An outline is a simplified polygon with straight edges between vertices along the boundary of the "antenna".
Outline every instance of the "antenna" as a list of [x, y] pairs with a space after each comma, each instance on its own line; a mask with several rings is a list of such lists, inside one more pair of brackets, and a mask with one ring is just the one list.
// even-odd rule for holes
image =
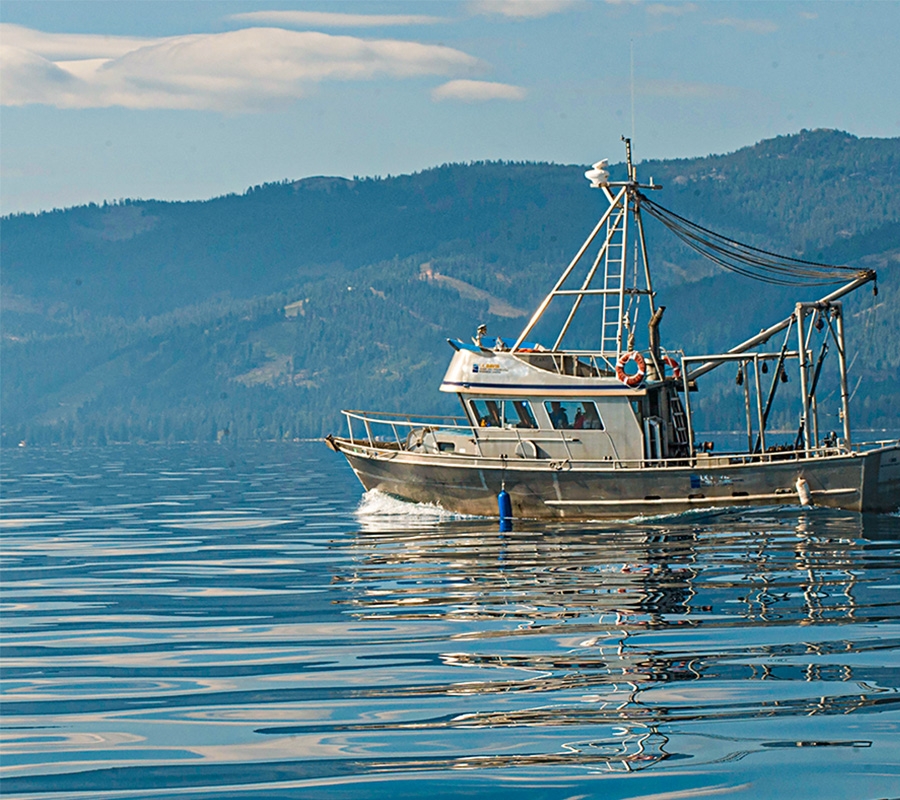
[[636, 182], [636, 171], [633, 165], [632, 158], [631, 139], [621, 135], [621, 140], [625, 143], [626, 151], [626, 162], [628, 181], [632, 182]]
[[635, 136], [635, 95], [634, 72], [634, 42], [632, 38], [630, 41], [630, 85], [631, 107], [631, 139], [634, 140]]

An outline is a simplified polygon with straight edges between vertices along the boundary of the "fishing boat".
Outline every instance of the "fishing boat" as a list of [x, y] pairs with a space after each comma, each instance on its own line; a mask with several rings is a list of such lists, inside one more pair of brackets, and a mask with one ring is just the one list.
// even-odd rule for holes
[[[877, 287], [875, 272], [781, 256], [734, 240], [693, 223], [649, 199], [662, 186], [638, 181], [629, 139], [625, 139], [625, 181], [611, 181], [607, 160], [597, 162], [584, 175], [606, 200], [606, 207], [593, 229], [517, 337], [488, 336], [483, 324], [471, 341], [448, 339], [454, 352], [439, 390], [457, 395], [463, 414], [447, 418], [345, 410], [348, 435], [325, 437], [329, 447], [345, 456], [363, 486], [408, 501], [433, 504], [456, 513], [521, 518], [602, 518], [675, 513], [701, 508], [803, 504], [863, 511], [892, 511], [900, 505], [900, 440], [859, 443], [852, 441], [843, 297], [868, 284]], [[694, 354], [662, 347], [659, 327], [664, 310], [653, 287], [641, 214], [652, 215], [688, 245], [727, 269], [768, 282], [802, 288], [836, 286], [818, 299], [797, 301], [790, 315], [726, 351]], [[744, 413], [735, 425], [746, 432], [746, 445], [721, 452], [695, 435], [691, 398], [704, 374], [730, 367], [735, 370]], [[791, 391], [797, 415], [796, 435], [778, 444], [769, 424], [774, 401]], [[834, 398], [839, 394], [839, 432], [820, 429], [820, 406], [817, 393], [830, 369]], [[585, 348], [585, 330], [594, 339]], [[552, 336], [538, 340], [549, 326]]]

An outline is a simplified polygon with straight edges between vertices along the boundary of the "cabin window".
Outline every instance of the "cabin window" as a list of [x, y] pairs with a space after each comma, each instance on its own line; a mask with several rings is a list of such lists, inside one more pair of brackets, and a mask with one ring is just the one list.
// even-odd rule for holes
[[556, 429], [594, 429], [603, 430], [604, 426], [594, 401], [547, 401], [545, 405], [551, 424]]
[[538, 427], [529, 402], [516, 400], [484, 399], [486, 400], [471, 400], [470, 404], [475, 422], [479, 427], [510, 427], [534, 429]]
[[530, 406], [529, 401], [506, 401], [507, 411], [507, 420], [512, 419], [515, 428], [521, 428], [534, 429], [538, 427]]
[[471, 400], [471, 406], [474, 416], [475, 423], [481, 427], [503, 427], [502, 406], [502, 401], [490, 399], [491, 400]]

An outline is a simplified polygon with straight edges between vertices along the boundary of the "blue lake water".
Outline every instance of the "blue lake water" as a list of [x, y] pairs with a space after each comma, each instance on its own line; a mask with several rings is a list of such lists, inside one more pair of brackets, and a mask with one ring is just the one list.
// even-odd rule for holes
[[900, 795], [900, 517], [794, 508], [706, 513], [613, 523], [519, 523], [512, 533], [500, 534], [494, 520], [460, 519], [363, 493], [346, 464], [318, 442], [293, 444], [9, 450], [2, 458], [2, 797], [109, 798], [452, 798], [882, 798]]

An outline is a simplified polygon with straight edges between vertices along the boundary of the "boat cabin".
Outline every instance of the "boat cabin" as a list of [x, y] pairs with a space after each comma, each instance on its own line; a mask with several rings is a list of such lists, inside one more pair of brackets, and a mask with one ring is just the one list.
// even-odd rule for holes
[[683, 454], [687, 447], [686, 425], [674, 378], [633, 387], [625, 384], [610, 370], [591, 358], [554, 354], [535, 344], [512, 352], [505, 341], [499, 338], [474, 344], [453, 340], [449, 341], [456, 351], [441, 386], [441, 391], [457, 393], [467, 425], [433, 428], [408, 443], [413, 450], [499, 458], [547, 459], [553, 461], [655, 461]]

